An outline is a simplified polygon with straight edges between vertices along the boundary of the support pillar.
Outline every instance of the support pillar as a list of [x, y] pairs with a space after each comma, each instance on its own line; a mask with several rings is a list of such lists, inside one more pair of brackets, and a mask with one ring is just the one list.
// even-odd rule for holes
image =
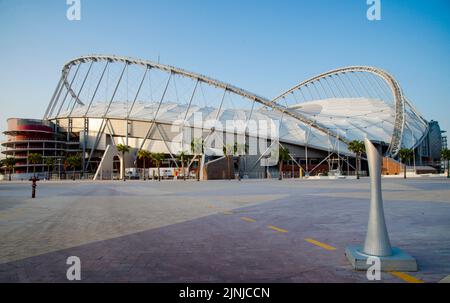
[[89, 119], [85, 117], [84, 120], [83, 134], [82, 151], [82, 175], [84, 180], [86, 178], [85, 173], [86, 175], [86, 154], [87, 142], [89, 130]]

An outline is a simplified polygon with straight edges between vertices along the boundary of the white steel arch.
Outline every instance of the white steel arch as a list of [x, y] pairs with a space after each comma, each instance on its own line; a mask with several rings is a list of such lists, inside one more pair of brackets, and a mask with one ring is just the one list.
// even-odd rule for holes
[[[391, 90], [392, 95], [394, 99], [395, 111], [395, 117], [394, 128], [388, 152], [391, 156], [396, 156], [402, 144], [402, 140], [405, 124], [405, 104], [406, 102], [401, 87], [395, 78], [384, 70], [378, 68], [366, 66], [351, 66], [349, 67], [339, 68], [318, 75], [302, 82], [281, 94], [272, 100], [273, 104], [278, 104], [283, 98], [297, 90], [301, 89], [303, 87], [307, 87], [308, 85], [331, 76], [349, 73], [360, 72], [367, 72], [379, 77], [388, 85]], [[423, 119], [420, 115], [417, 116]]]
[[328, 128], [321, 125], [305, 116], [282, 105], [278, 104], [258, 95], [232, 85], [206, 76], [175, 67], [146, 60], [136, 59], [128, 57], [109, 55], [90, 55], [79, 57], [69, 61], [63, 66], [61, 78], [59, 83], [44, 115], [44, 119], [49, 119], [53, 117], [53, 111], [57, 106], [59, 100], [58, 91], [61, 92], [64, 86], [78, 104], [86, 104], [78, 96], [77, 92], [73, 91], [72, 87], [72, 83], [68, 81], [68, 75], [72, 67], [76, 66], [77, 68], [83, 63], [88, 63], [105, 61], [109, 64], [114, 63], [123, 63], [126, 65], [139, 65], [151, 69], [157, 69], [168, 73], [190, 78], [224, 90], [233, 93], [249, 100], [249, 102], [256, 102], [273, 109], [281, 113], [292, 117], [338, 140], [347, 144], [349, 141]]
[[[176, 75], [190, 79], [196, 82], [191, 98], [197, 88], [197, 84], [202, 83], [223, 90], [223, 97], [228, 92], [238, 96], [252, 103], [252, 108], [256, 102], [283, 116], [284, 114], [318, 131], [326, 136], [330, 136], [337, 140], [347, 144], [353, 139], [336, 131], [328, 124], [324, 124], [294, 108], [281, 104], [282, 100], [299, 90], [303, 96], [302, 88], [306, 88], [309, 95], [317, 100], [323, 99], [323, 95], [331, 92], [334, 96], [334, 89], [337, 89], [337, 94], [358, 94], [358, 89], [351, 83], [344, 83], [352, 73], [369, 73], [382, 81], [388, 88], [393, 101], [395, 115], [388, 153], [394, 157], [402, 146], [402, 139], [407, 125], [406, 121], [408, 117], [412, 118], [425, 129], [428, 124], [425, 120], [405, 97], [399, 84], [395, 78], [382, 69], [366, 66], [353, 66], [336, 69], [323, 73], [304, 81], [271, 100], [224, 82], [199, 74], [175, 67], [150, 61], [119, 56], [101, 55], [90, 55], [78, 57], [69, 61], [63, 66], [61, 77], [44, 115], [44, 119], [50, 119], [57, 118], [68, 94], [74, 100], [68, 111], [68, 118], [76, 104], [87, 107], [85, 118], [90, 109], [92, 101], [81, 99], [80, 95], [92, 66], [99, 61], [105, 66], [100, 69], [100, 78], [95, 88], [95, 94], [109, 66], [115, 64], [120, 65], [120, 76], [109, 104], [113, 101], [115, 93], [129, 66], [138, 66], [144, 68], [145, 72], [134, 99], [133, 104], [136, 100], [147, 73], [154, 69], [168, 74], [169, 78], [165, 86], [167, 91], [172, 75]], [[81, 86], [74, 88], [74, 80], [82, 64], [89, 67], [86, 73], [80, 76]], [[365, 89], [369, 89], [371, 80], [375, 86], [380, 84], [375, 80], [366, 79], [359, 84]], [[75, 75], [69, 81], [69, 75], [73, 68]], [[338, 82], [333, 84], [327, 81], [333, 77]], [[104, 119], [108, 113], [108, 109], [105, 113]], [[129, 118], [129, 111], [125, 116]], [[65, 88], [66, 94], [62, 93]], [[416, 142], [416, 146], [421, 142]]]

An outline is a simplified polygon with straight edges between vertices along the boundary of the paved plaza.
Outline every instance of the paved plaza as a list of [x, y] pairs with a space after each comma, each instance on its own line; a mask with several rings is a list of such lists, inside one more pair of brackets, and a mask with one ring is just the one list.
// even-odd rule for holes
[[[66, 282], [67, 258], [74, 255], [81, 259], [81, 282], [360, 282], [367, 282], [366, 273], [353, 271], [344, 254], [345, 246], [363, 244], [368, 217], [370, 187], [368, 177], [360, 180], [297, 180], [189, 181], [92, 181], [38, 182], [37, 199], [31, 199], [31, 184], [27, 182], [0, 182], [0, 282]], [[445, 178], [422, 178], [407, 179], [395, 178], [383, 179], [383, 193], [387, 224], [392, 244], [417, 258], [420, 271], [411, 273], [383, 273], [381, 282], [438, 282], [450, 275], [450, 181]]]

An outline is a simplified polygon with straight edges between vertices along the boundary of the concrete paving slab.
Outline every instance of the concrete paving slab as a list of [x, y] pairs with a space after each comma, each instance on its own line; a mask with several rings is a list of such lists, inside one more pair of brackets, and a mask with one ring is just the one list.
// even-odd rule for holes
[[[78, 256], [82, 261], [82, 282], [119, 282], [124, 281], [147, 282], [368, 282], [364, 272], [354, 271], [345, 256], [345, 247], [349, 245], [361, 245], [364, 241], [369, 205], [369, 181], [364, 178], [360, 180], [258, 180], [197, 182], [193, 181], [71, 182], [38, 182], [38, 199], [29, 199], [30, 184], [26, 182], [0, 182], [0, 282], [65, 282], [67, 266], [65, 262], [68, 256]], [[383, 179], [384, 190], [402, 197], [386, 195], [384, 207], [392, 244], [399, 247], [417, 259], [420, 270], [413, 276], [425, 282], [438, 282], [450, 274], [450, 195], [450, 182], [444, 178], [421, 178], [420, 180]], [[381, 282], [405, 282], [397, 276], [383, 272]], [[322, 243], [337, 249], [328, 250], [313, 243]], [[432, 197], [435, 191], [440, 192], [435, 202]], [[287, 232], [280, 232], [271, 226]]]

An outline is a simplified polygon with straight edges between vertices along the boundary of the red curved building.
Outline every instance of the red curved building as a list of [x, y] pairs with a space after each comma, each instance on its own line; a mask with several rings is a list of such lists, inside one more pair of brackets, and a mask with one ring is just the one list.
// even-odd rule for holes
[[[33, 173], [34, 167], [37, 174], [48, 172], [45, 163], [45, 158], [53, 158], [55, 163], [53, 170], [62, 161], [56, 161], [65, 157], [66, 153], [70, 147], [64, 135], [58, 132], [56, 125], [54, 123], [47, 121], [32, 119], [11, 118], [7, 120], [8, 124], [8, 130], [3, 133], [7, 136], [7, 141], [2, 142], [3, 152], [7, 157], [12, 157], [16, 159], [16, 164], [13, 170], [12, 174], [25, 174]], [[36, 153], [42, 155], [42, 162], [36, 165], [29, 163], [28, 156], [32, 153]], [[73, 148], [78, 150], [78, 142], [73, 142], [76, 144]]]

